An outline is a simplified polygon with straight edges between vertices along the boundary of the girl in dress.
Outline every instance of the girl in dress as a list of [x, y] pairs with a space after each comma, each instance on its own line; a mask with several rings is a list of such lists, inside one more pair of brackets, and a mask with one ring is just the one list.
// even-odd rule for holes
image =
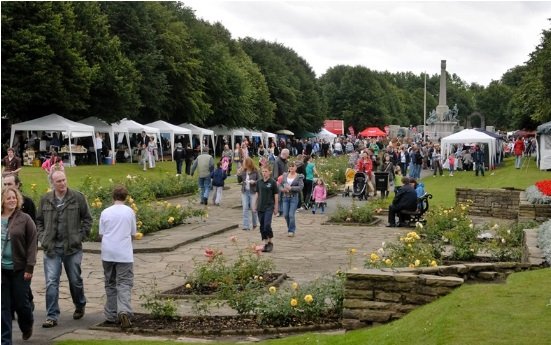
[[312, 213], [315, 214], [318, 208], [321, 208], [321, 212], [323, 215], [325, 207], [325, 203], [327, 196], [327, 190], [323, 180], [320, 178], [318, 178], [316, 184], [312, 193], [312, 199], [313, 197], [315, 203], [313, 208]]

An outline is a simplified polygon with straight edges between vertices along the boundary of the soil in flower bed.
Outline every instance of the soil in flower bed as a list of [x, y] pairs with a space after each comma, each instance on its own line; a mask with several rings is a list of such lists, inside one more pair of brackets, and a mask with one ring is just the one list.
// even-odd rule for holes
[[[182, 285], [172, 289], [163, 292], [158, 296], [163, 297], [179, 298], [179, 296], [198, 295], [203, 295], [207, 296], [215, 294], [217, 290], [217, 286], [214, 284], [207, 286], [202, 286], [199, 288], [195, 287], [191, 282], [187, 282]], [[273, 273], [268, 273], [262, 276], [262, 280], [266, 286], [278, 286], [287, 278], [287, 274]], [[190, 289], [186, 288], [186, 284], [190, 283], [194, 287]]]
[[[196, 335], [251, 334], [257, 334], [283, 332], [295, 332], [328, 329], [336, 329], [341, 327], [339, 319], [329, 317], [324, 319], [319, 322], [302, 322], [295, 319], [290, 319], [282, 325], [278, 325], [266, 324], [260, 325], [257, 321], [254, 316], [185, 316], [172, 319], [154, 319], [148, 314], [135, 314], [132, 320], [132, 328], [125, 331], [149, 333], [192, 334]], [[120, 325], [116, 324], [104, 322], [92, 328], [114, 331], [120, 331]]]

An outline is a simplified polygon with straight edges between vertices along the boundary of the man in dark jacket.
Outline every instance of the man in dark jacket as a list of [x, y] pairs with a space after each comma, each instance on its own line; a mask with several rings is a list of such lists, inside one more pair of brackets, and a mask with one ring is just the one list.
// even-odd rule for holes
[[53, 190], [42, 197], [37, 211], [36, 223], [39, 241], [41, 242], [44, 253], [44, 267], [46, 283], [46, 302], [47, 318], [41, 327], [48, 328], [57, 326], [60, 313], [59, 302], [59, 287], [62, 263], [65, 269], [69, 283], [72, 300], [75, 307], [73, 319], [78, 320], [84, 316], [86, 301], [81, 273], [81, 266], [83, 253], [82, 242], [89, 234], [92, 226], [92, 219], [85, 196], [79, 192], [68, 188], [65, 173], [61, 171], [54, 171], [51, 176]]
[[186, 155], [185, 149], [183, 148], [181, 143], [177, 143], [173, 154], [173, 158], [176, 163], [177, 175], [181, 175], [182, 171], [182, 164], [185, 158], [185, 153]]
[[475, 164], [475, 175], [478, 176], [480, 170], [481, 175], [484, 176], [484, 165], [485, 161], [484, 152], [480, 149], [479, 145], [475, 146], [475, 150], [472, 155], [473, 161]]
[[402, 180], [403, 186], [399, 190], [389, 208], [388, 224], [387, 227], [396, 227], [395, 217], [397, 213], [399, 216], [399, 222], [398, 226], [407, 226], [403, 217], [401, 213], [402, 210], [415, 211], [417, 208], [417, 194], [410, 182], [410, 179], [407, 177], [403, 177]]

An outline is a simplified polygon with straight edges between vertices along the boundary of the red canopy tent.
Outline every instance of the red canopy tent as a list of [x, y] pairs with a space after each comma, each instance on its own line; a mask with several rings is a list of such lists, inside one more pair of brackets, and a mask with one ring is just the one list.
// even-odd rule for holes
[[380, 137], [387, 136], [386, 132], [383, 131], [376, 127], [368, 127], [359, 133], [360, 136], [367, 137]]

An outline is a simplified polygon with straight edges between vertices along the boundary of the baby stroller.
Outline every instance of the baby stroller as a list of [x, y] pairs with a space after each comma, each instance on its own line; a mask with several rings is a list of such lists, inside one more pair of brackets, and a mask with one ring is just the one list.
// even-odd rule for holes
[[353, 189], [352, 198], [356, 197], [360, 200], [364, 199], [367, 200], [367, 176], [365, 173], [361, 172], [357, 172], [354, 176], [353, 185]]
[[345, 197], [349, 197], [354, 185], [354, 178], [356, 173], [354, 169], [348, 168], [347, 168], [345, 172], [345, 183], [344, 190], [342, 196]]

